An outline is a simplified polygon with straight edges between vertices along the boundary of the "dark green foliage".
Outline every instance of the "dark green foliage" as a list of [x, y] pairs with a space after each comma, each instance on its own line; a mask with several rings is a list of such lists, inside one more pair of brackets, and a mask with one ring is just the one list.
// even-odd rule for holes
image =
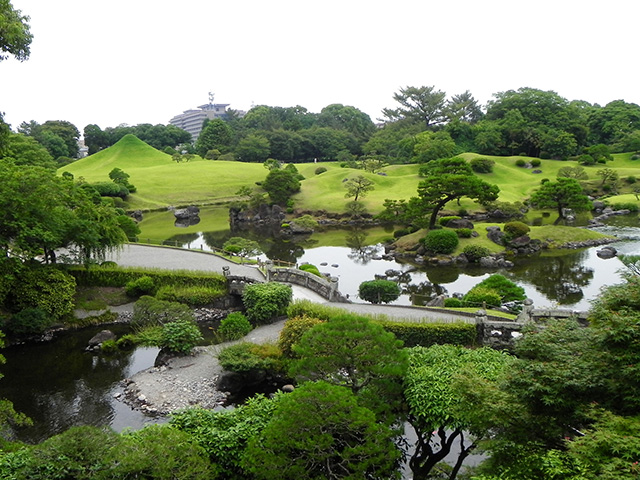
[[317, 167], [314, 174], [319, 175], [327, 171], [328, 170], [324, 167]]
[[474, 307], [481, 308], [485, 305], [488, 307], [499, 307], [502, 303], [501, 297], [495, 290], [485, 287], [476, 286], [467, 293], [463, 298], [463, 303], [465, 307]]
[[358, 296], [362, 299], [375, 304], [385, 303], [389, 303], [396, 300], [402, 291], [396, 282], [388, 280], [374, 280], [362, 282], [359, 286]]
[[458, 220], [462, 217], [456, 216], [443, 216], [438, 220], [439, 225], [446, 227], [448, 223], [452, 220]]
[[292, 298], [292, 290], [290, 286], [274, 282], [254, 284], [245, 287], [242, 297], [248, 319], [255, 324], [263, 324], [268, 323], [278, 316], [285, 314], [288, 306]]
[[609, 206], [614, 210], [628, 210], [631, 212], [637, 212], [639, 211], [639, 207], [637, 203], [631, 202], [625, 203], [621, 202], [619, 203], [615, 203], [607, 205]]
[[132, 297], [139, 297], [143, 295], [153, 295], [156, 289], [154, 281], [151, 277], [145, 275], [129, 282], [125, 286], [126, 294]]
[[315, 265], [309, 264], [303, 264], [299, 266], [299, 269], [307, 272], [311, 273], [320, 277], [324, 277], [323, 276]]
[[393, 235], [394, 238], [399, 238], [406, 235], [410, 234], [411, 232], [409, 228], [399, 228], [401, 229], [394, 230]]
[[460, 238], [471, 238], [473, 230], [468, 228], [457, 228], [459, 229], [455, 229], [455, 231], [456, 235]]
[[243, 464], [256, 478], [277, 480], [286, 479], [321, 479], [325, 478], [376, 479], [398, 478], [396, 463], [401, 454], [393, 441], [395, 434], [390, 428], [377, 422], [373, 412], [359, 404], [355, 395], [346, 389], [321, 382], [304, 384], [293, 392], [280, 398], [272, 418], [260, 433], [249, 441]]
[[186, 305], [178, 303], [159, 300], [149, 296], [142, 296], [139, 300], [135, 302], [132, 319], [132, 323], [137, 326], [162, 325], [170, 322], [179, 320], [186, 321], [193, 321], [193, 311]]
[[294, 347], [306, 332], [315, 326], [323, 322], [324, 320], [308, 316], [304, 315], [290, 318], [286, 321], [284, 326], [280, 333], [279, 338], [278, 345], [282, 352], [283, 356], [290, 358], [294, 358], [298, 356], [294, 353]]
[[247, 335], [253, 328], [251, 324], [243, 314], [239, 312], [234, 312], [227, 315], [221, 322], [218, 331], [226, 341], [237, 340]]
[[202, 335], [197, 325], [193, 320], [184, 318], [171, 321], [163, 325], [163, 328], [159, 346], [163, 349], [180, 354], [188, 354], [198, 342], [203, 340]]
[[583, 154], [578, 157], [578, 161], [581, 165], [588, 166], [595, 165], [596, 161], [591, 155], [587, 154]]
[[288, 199], [294, 194], [300, 191], [300, 182], [291, 171], [280, 169], [275, 169], [270, 171], [262, 185], [263, 189], [268, 193], [272, 202], [279, 205], [286, 205]]
[[126, 186], [112, 182], [100, 182], [96, 183], [92, 183], [91, 185], [101, 196], [106, 197], [115, 197], [126, 198], [130, 192]]
[[470, 161], [471, 167], [475, 173], [491, 173], [493, 170], [493, 166], [495, 165], [495, 161], [485, 158], [475, 158]]
[[572, 178], [561, 177], [555, 182], [546, 182], [532, 195], [530, 201], [537, 208], [556, 208], [558, 213], [559, 218], [563, 218], [563, 209], [570, 208], [577, 212], [590, 210], [592, 203], [584, 192], [582, 187], [578, 181]]
[[171, 417], [170, 426], [189, 434], [192, 440], [204, 448], [212, 463], [219, 471], [219, 476], [210, 478], [218, 478], [226, 480], [239, 480], [247, 478], [249, 474], [244, 471], [241, 466], [241, 460], [244, 454], [247, 442], [262, 431], [273, 415], [279, 396], [272, 400], [260, 395], [256, 395], [234, 409], [217, 411], [195, 408], [174, 412]]
[[541, 160], [539, 159], [532, 159], [530, 162], [531, 166], [535, 168], [539, 167], [541, 164]]
[[17, 335], [34, 335], [43, 333], [46, 329], [52, 325], [52, 317], [50, 316], [40, 308], [26, 308], [11, 316], [9, 320], [4, 327], [8, 332]]
[[55, 268], [45, 267], [24, 269], [19, 272], [15, 286], [10, 295], [11, 304], [17, 312], [26, 308], [38, 308], [47, 313], [54, 322], [74, 310], [74, 298], [76, 287], [76, 283], [73, 277]]
[[515, 163], [517, 167], [524, 167], [526, 164], [525, 160], [523, 159], [517, 159]]
[[227, 279], [220, 274], [209, 272], [201, 272], [158, 270], [139, 268], [123, 268], [109, 264], [98, 267], [94, 266], [87, 268], [71, 268], [67, 271], [75, 277], [77, 284], [83, 286], [97, 286], [124, 287], [128, 282], [144, 276], [151, 277], [158, 288], [165, 286], [198, 286], [227, 289]]
[[226, 370], [238, 373], [247, 373], [258, 370], [276, 371], [282, 368], [279, 349], [277, 350], [253, 343], [243, 342], [228, 347], [222, 350], [218, 355], [218, 359], [222, 367]]
[[457, 298], [453, 297], [448, 297], [450, 298], [445, 298], [444, 302], [444, 306], [448, 308], [458, 308], [463, 306], [463, 304], [461, 300]]
[[456, 234], [453, 230], [448, 230], [445, 229], [441, 230], [430, 230], [427, 235], [421, 241], [430, 254], [449, 254], [453, 252], [457, 246], [459, 242], [458, 236]]
[[499, 294], [503, 302], [518, 301], [522, 301], [526, 298], [524, 289], [500, 274], [493, 274], [475, 286], [478, 287], [482, 287], [494, 290]]
[[524, 223], [517, 221], [513, 221], [505, 224], [503, 228], [507, 241], [528, 234], [531, 228]]
[[183, 303], [192, 307], [198, 307], [211, 305], [227, 293], [226, 288], [199, 286], [184, 286], [182, 287], [164, 286], [159, 288], [156, 294], [156, 298], [166, 301]]
[[463, 252], [467, 258], [469, 262], [473, 263], [477, 263], [482, 257], [490, 256], [491, 252], [488, 248], [477, 245], [468, 245], [464, 247]]
[[470, 323], [404, 323], [392, 321], [383, 321], [379, 322], [385, 330], [395, 335], [398, 339], [403, 341], [405, 347], [422, 346], [427, 347], [436, 344], [448, 344], [466, 346], [471, 346], [476, 344], [477, 333], [475, 325]]
[[635, 176], [631, 175], [630, 175], [624, 179], [626, 183], [631, 185], [636, 183], [637, 182], [637, 178]]

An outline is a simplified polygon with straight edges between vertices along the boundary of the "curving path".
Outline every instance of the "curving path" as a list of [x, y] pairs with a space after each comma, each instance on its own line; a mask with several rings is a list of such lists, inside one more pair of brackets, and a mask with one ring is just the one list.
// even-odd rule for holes
[[[114, 252], [107, 256], [106, 260], [111, 260], [123, 266], [154, 268], [173, 270], [183, 269], [188, 270], [211, 271], [221, 273], [223, 267], [228, 266], [232, 275], [243, 276], [255, 279], [259, 281], [265, 281], [265, 277], [260, 270], [253, 266], [236, 264], [226, 259], [208, 252], [203, 252], [159, 246], [153, 246], [134, 244], [125, 244], [122, 250]], [[292, 284], [294, 299], [304, 299], [333, 306], [356, 313], [369, 314], [383, 314], [391, 318], [406, 319], [416, 321], [442, 321], [446, 322], [459, 321], [474, 323], [473, 318], [438, 312], [419, 307], [384, 305], [376, 305], [361, 303], [353, 303], [349, 304], [330, 302], [310, 289]]]

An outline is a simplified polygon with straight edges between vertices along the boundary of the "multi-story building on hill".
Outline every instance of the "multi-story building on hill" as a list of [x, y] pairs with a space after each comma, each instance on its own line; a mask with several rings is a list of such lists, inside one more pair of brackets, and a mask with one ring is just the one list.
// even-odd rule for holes
[[210, 94], [210, 103], [198, 107], [198, 109], [192, 109], [184, 111], [183, 113], [175, 116], [169, 121], [169, 123], [189, 132], [192, 136], [193, 141], [196, 141], [202, 129], [202, 126], [205, 119], [209, 119], [222, 118], [226, 115], [229, 104], [217, 104], [213, 103], [213, 95]]

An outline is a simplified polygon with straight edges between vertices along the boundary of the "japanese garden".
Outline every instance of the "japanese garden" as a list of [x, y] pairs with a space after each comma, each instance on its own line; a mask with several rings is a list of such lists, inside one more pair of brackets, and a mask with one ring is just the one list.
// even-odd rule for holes
[[[547, 480], [638, 479], [640, 472], [640, 106], [620, 99], [603, 106], [529, 87], [497, 92], [482, 106], [469, 91], [451, 95], [428, 84], [379, 93], [390, 101], [377, 122], [356, 107], [334, 103], [315, 113], [302, 106], [258, 106], [205, 120], [197, 137], [174, 125], [77, 126], [63, 119], [9, 125], [0, 111], [0, 350], [0, 479], [390, 479]], [[0, 70], [6, 56], [27, 61], [31, 36], [27, 19], [7, 1], [0, 1]]]

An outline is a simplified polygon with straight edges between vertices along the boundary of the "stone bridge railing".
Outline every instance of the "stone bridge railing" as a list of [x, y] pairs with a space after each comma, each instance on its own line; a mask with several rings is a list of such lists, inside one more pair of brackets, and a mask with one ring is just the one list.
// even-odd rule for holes
[[303, 286], [313, 291], [331, 302], [350, 303], [350, 300], [340, 293], [338, 286], [338, 279], [332, 276], [328, 281], [327, 279], [299, 269], [293, 268], [274, 268], [268, 264], [267, 269], [267, 281], [275, 281]]

